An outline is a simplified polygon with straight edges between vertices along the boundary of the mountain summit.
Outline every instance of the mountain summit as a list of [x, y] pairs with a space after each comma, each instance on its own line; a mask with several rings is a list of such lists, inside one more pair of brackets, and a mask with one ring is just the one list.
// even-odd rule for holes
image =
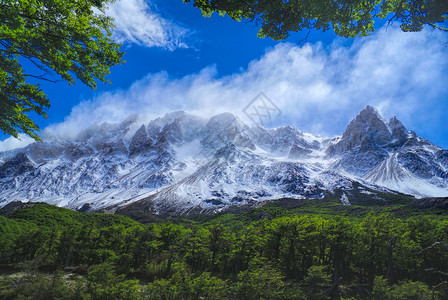
[[336, 145], [335, 150], [339, 153], [361, 147], [374, 147], [378, 148], [386, 146], [399, 141], [403, 142], [406, 138], [408, 133], [406, 129], [401, 122], [394, 117], [388, 122], [382, 118], [376, 109], [370, 106], [368, 106], [359, 113], [353, 121], [351, 121], [342, 136], [340, 142]]
[[283, 198], [292, 199], [338, 197], [346, 205], [363, 195], [377, 201], [386, 193], [404, 193], [419, 197], [426, 196], [448, 196], [448, 152], [411, 132], [395, 116], [387, 122], [372, 106], [367, 106], [349, 124], [342, 136], [330, 139], [319, 138], [290, 126], [271, 129], [258, 127], [249, 129], [230, 113], [221, 114], [206, 120], [181, 111], [171, 113], [142, 125], [134, 115], [120, 124], [96, 124], [80, 132], [74, 140], [64, 140], [46, 133], [43, 142], [31, 144], [25, 148], [0, 153], [0, 207], [12, 201], [42, 201], [73, 209], [96, 211], [149, 211], [154, 214], [185, 214], [224, 210], [232, 206], [257, 205], [265, 201]]

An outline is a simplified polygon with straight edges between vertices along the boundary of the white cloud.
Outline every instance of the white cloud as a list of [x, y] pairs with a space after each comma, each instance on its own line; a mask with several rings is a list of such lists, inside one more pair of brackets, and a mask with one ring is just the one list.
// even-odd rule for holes
[[0, 152], [11, 150], [18, 148], [22, 148], [25, 147], [33, 142], [35, 140], [28, 136], [23, 134], [19, 134], [19, 137], [17, 138], [12, 137], [12, 136], [2, 141], [0, 141]]
[[[242, 110], [262, 90], [282, 111], [282, 116], [273, 121], [274, 125], [282, 124], [295, 125], [302, 130], [331, 136], [342, 133], [348, 122], [364, 107], [369, 104], [378, 107], [386, 116], [397, 115], [411, 129], [424, 127], [428, 117], [438, 115], [440, 119], [447, 118], [448, 105], [446, 99], [448, 95], [448, 48], [443, 46], [446, 36], [434, 31], [426, 31], [418, 33], [407, 33], [389, 29], [380, 31], [368, 38], [358, 39], [350, 47], [336, 43], [326, 48], [319, 44], [299, 46], [285, 43], [267, 51], [261, 59], [252, 61], [245, 70], [232, 75], [220, 77], [215, 66], [208, 67], [199, 73], [180, 78], [172, 78], [166, 73], [150, 74], [133, 84], [129, 89], [106, 93], [76, 106], [63, 123], [50, 127], [62, 133], [73, 133], [94, 122], [112, 121], [117, 122], [134, 113], [150, 116], [157, 116], [169, 111], [181, 109], [206, 116], [228, 111], [244, 117]], [[446, 123], [440, 130], [448, 130]], [[435, 108], [442, 104], [445, 108]]]
[[187, 47], [184, 40], [188, 30], [173, 22], [162, 17], [154, 11], [145, 0], [118, 0], [109, 7], [105, 14], [114, 18], [115, 29], [112, 37], [119, 43], [132, 43], [148, 47], [158, 47], [167, 48], [171, 50], [177, 48], [183, 48]]

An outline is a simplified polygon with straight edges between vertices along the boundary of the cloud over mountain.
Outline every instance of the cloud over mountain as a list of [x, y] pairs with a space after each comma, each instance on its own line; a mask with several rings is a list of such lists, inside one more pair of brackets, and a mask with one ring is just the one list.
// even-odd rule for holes
[[[431, 131], [448, 132], [448, 123], [441, 121], [447, 118], [448, 102], [439, 100], [448, 97], [448, 49], [444, 44], [446, 37], [439, 32], [426, 30], [418, 33], [403, 33], [398, 29], [384, 28], [371, 36], [353, 41], [340, 39], [326, 48], [319, 43], [300, 46], [289, 43], [282, 43], [268, 50], [260, 59], [254, 60], [243, 70], [237, 73], [223, 76], [219, 75], [219, 66], [210, 66], [197, 73], [177, 78], [165, 72], [152, 73], [133, 83], [129, 88], [105, 93], [77, 105], [63, 123], [50, 126], [52, 130], [65, 134], [73, 134], [95, 122], [116, 122], [124, 119], [131, 114], [140, 114], [151, 118], [173, 110], [183, 109], [199, 115], [208, 116], [221, 112], [230, 111], [244, 120], [243, 110], [262, 90], [282, 111], [281, 117], [274, 120], [268, 126], [290, 124], [305, 131], [330, 136], [341, 134], [348, 121], [363, 107], [369, 104], [377, 107], [386, 116], [396, 115], [412, 129], [419, 128], [418, 133], [432, 139], [437, 144], [446, 147], [442, 141], [432, 138]], [[435, 129], [433, 124], [441, 124]]]

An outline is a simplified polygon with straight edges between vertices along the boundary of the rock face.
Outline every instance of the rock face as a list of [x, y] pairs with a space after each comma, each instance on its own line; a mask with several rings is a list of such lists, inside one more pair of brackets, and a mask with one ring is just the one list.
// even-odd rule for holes
[[219, 211], [237, 206], [250, 206], [274, 199], [319, 199], [334, 194], [346, 205], [354, 201], [353, 195], [367, 195], [379, 200], [384, 192], [393, 193], [400, 192], [418, 196], [438, 197], [448, 195], [448, 151], [434, 145], [410, 131], [397, 119], [384, 120], [374, 108], [368, 106], [351, 122], [341, 137], [325, 139], [308, 134], [290, 126], [273, 129], [248, 128], [229, 113], [220, 114], [207, 120], [193, 116], [181, 111], [171, 113], [144, 124], [133, 116], [118, 124], [96, 124], [80, 132], [75, 139], [66, 140], [45, 132], [43, 142], [31, 144], [27, 148], [0, 153], [0, 207], [14, 201], [39, 201], [84, 211], [115, 211], [150, 212], [154, 214], [183, 214]]
[[21, 209], [33, 207], [32, 206], [36, 204], [34, 203], [27, 202], [29, 203], [23, 203], [19, 201], [15, 201], [9, 203], [0, 209], [0, 216], [8, 217], [8, 218], [12, 216], [17, 210]]
[[447, 165], [443, 149], [434, 145], [425, 139], [418, 137], [413, 131], [408, 131], [396, 117], [391, 118], [387, 123], [374, 108], [367, 106], [349, 125], [340, 139], [328, 147], [327, 152], [328, 156], [339, 158], [333, 167], [337, 169], [341, 169], [376, 184], [395, 190], [417, 196], [446, 196], [448, 192]]
[[363, 109], [357, 117], [350, 123], [343, 134], [341, 139], [335, 146], [335, 153], [341, 153], [345, 151], [360, 148], [379, 148], [386, 145], [392, 141], [392, 135], [386, 123], [374, 108], [368, 105], [364, 110]]
[[347, 171], [356, 175], [363, 176], [383, 161], [389, 157], [389, 153], [402, 147], [411, 138], [416, 136], [406, 130], [402, 123], [394, 117], [388, 122], [382, 118], [376, 110], [372, 106], [367, 106], [349, 125], [338, 142], [332, 145], [327, 149], [327, 153], [331, 156], [340, 156], [339, 165]]
[[8, 160], [0, 166], [0, 178], [5, 178], [18, 176], [24, 173], [30, 172], [34, 170], [36, 168], [32, 161], [31, 161], [25, 153], [19, 153], [12, 158], [13, 159]]

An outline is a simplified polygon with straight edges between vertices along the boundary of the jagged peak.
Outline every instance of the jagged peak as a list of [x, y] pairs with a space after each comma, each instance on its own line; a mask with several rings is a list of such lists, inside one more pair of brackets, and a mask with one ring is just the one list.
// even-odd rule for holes
[[398, 118], [395, 116], [394, 116], [390, 118], [389, 123], [392, 123], [397, 122], [401, 123], [400, 119], [399, 121]]
[[392, 133], [397, 130], [403, 131], [406, 132], [408, 131], [401, 121], [395, 116], [391, 117], [388, 122], [386, 120], [375, 107], [368, 105], [357, 115], [357, 117], [351, 122], [356, 121], [358, 117], [365, 122], [370, 125], [371, 124], [377, 120], [381, 121], [389, 130]]
[[235, 127], [241, 127], [243, 126], [233, 114], [229, 112], [224, 112], [226, 113], [221, 113], [210, 118], [206, 124], [206, 128], [213, 129], [225, 130], [226, 128]]
[[190, 116], [186, 111], [182, 110], [177, 110], [179, 111], [175, 111], [169, 112], [164, 115], [153, 120], [152, 122], [158, 123], [163, 122], [163, 123], [172, 122], [176, 120], [185, 116]]
[[387, 121], [381, 116], [377, 109], [369, 105], [359, 113], [350, 123], [347, 127], [346, 131], [344, 133], [343, 137], [351, 134], [354, 128], [364, 131], [364, 135], [370, 132], [384, 131], [388, 131]]
[[120, 126], [123, 127], [127, 127], [133, 124], [138, 122], [140, 118], [140, 115], [138, 114], [131, 114], [121, 122]]
[[396, 118], [398, 117], [394, 116], [389, 120], [388, 124], [388, 127], [392, 129], [396, 128], [400, 128], [405, 130], [407, 131], [405, 127], [401, 121]]
[[224, 112], [216, 115], [211, 118], [210, 117], [210, 121], [235, 121], [236, 119], [236, 118], [233, 113], [228, 112]]
[[389, 121], [387, 125], [394, 138], [402, 142], [407, 139], [410, 134], [401, 121], [396, 118], [396, 115], [389, 120]]
[[174, 111], [166, 113], [162, 118], [165, 119], [169, 119], [174, 121], [175, 120], [181, 118], [185, 116], [191, 116], [186, 111], [182, 110], [176, 110], [178, 111]]
[[137, 130], [134, 135], [134, 137], [137, 136], [147, 136], [146, 127], [143, 123]]
[[376, 119], [380, 121], [386, 125], [388, 123], [387, 122], [376, 108], [372, 106], [368, 105], [358, 114], [358, 115], [355, 119], [355, 121], [358, 117], [360, 118], [364, 121], [367, 122], [371, 122]]
[[175, 111], [167, 113], [162, 117], [159, 117], [149, 122], [148, 127], [157, 127], [161, 129], [170, 124], [174, 122], [177, 122], [181, 124], [183, 123], [187, 123], [191, 121], [198, 121], [201, 119], [198, 117], [190, 114], [183, 110], [178, 110], [180, 111]]
[[350, 122], [341, 138], [336, 145], [336, 153], [342, 152], [348, 150], [367, 144], [376, 146], [381, 145], [386, 145], [393, 139], [391, 130], [389, 128], [388, 123], [380, 114], [377, 109], [369, 105], [368, 105]]
[[298, 129], [293, 126], [287, 125], [289, 126], [282, 126], [275, 128], [274, 129], [275, 132], [280, 132], [291, 133], [296, 134], [303, 135], [303, 133], [302, 131]]
[[400, 120], [395, 116], [391, 117], [388, 122], [384, 119], [377, 109], [369, 105], [364, 109], [362, 110], [354, 120], [350, 123], [349, 128], [352, 123], [360, 122], [364, 122], [366, 126], [366, 134], [371, 136], [376, 133], [380, 132], [382, 136], [382, 140], [380, 140], [380, 144], [385, 143], [389, 140], [389, 135], [391, 140], [395, 139], [403, 142], [408, 138], [409, 132]]
[[370, 112], [378, 114], [379, 113], [377, 109], [374, 107], [370, 105], [368, 105], [362, 110], [365, 111], [363, 110]]

